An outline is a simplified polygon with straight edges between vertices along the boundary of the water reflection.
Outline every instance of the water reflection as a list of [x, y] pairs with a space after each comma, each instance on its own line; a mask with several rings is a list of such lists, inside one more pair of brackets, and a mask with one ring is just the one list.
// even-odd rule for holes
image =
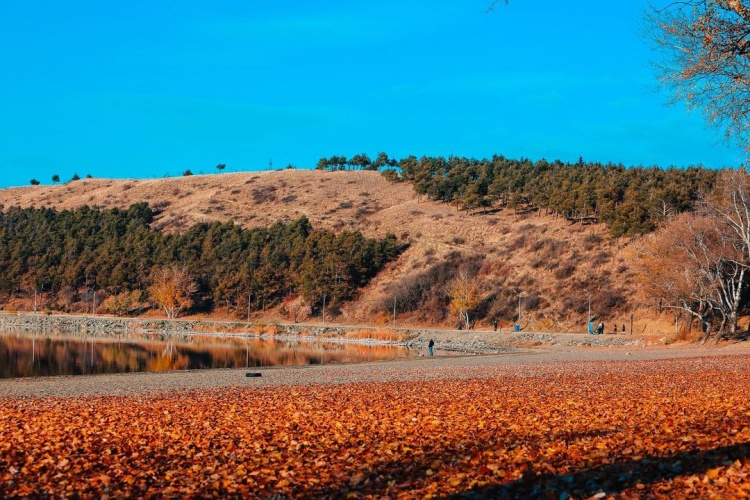
[[419, 353], [400, 347], [272, 340], [251, 339], [235, 337], [220, 338], [207, 336], [126, 333], [103, 336], [78, 336], [48, 333], [0, 332], [0, 378], [12, 378], [38, 376], [77, 375], [214, 368], [231, 368], [359, 362], [414, 356]]

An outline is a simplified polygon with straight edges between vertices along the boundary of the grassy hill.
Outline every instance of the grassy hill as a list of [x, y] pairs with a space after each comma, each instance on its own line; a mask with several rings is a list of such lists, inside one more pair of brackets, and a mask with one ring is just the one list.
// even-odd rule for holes
[[471, 214], [444, 203], [429, 201], [417, 195], [408, 183], [390, 183], [377, 172], [284, 170], [280, 171], [206, 175], [148, 180], [115, 180], [85, 179], [54, 186], [32, 186], [0, 190], [0, 205], [67, 209], [87, 205], [100, 208], [125, 208], [142, 200], [160, 210], [153, 226], [167, 232], [182, 231], [198, 222], [230, 220], [247, 228], [268, 226], [278, 221], [292, 221], [305, 214], [316, 229], [359, 230], [367, 236], [382, 236], [390, 232], [411, 245], [405, 253], [370, 283], [356, 302], [347, 305], [336, 320], [345, 323], [389, 323], [395, 298], [399, 324], [455, 325], [455, 317], [447, 312], [447, 286], [459, 270], [467, 273], [480, 287], [481, 301], [473, 316], [484, 318], [476, 327], [487, 327], [495, 317], [506, 327], [517, 318], [519, 291], [521, 296], [522, 326], [527, 329], [558, 331], [580, 331], [586, 319], [590, 294], [593, 315], [606, 321], [610, 332], [612, 322], [629, 324], [630, 314], [641, 300], [628, 261], [630, 239], [610, 240], [603, 225], [581, 225], [538, 213], [519, 214], [509, 209], [491, 213]]

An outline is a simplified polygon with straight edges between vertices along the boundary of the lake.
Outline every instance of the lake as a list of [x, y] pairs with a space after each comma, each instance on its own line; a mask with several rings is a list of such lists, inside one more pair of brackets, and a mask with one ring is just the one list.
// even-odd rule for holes
[[323, 342], [306, 342], [234, 337], [219, 337], [203, 335], [122, 333], [84, 336], [49, 332], [0, 331], [0, 378], [140, 372], [221, 368], [243, 368], [287, 365], [292, 366], [337, 363], [352, 363], [418, 356], [425, 353], [404, 347]]

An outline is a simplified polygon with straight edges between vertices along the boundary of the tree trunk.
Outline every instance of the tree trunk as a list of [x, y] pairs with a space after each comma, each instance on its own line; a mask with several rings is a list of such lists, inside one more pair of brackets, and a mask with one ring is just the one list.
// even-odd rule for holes
[[727, 322], [727, 318], [723, 318], [714, 340], [713, 343], [714, 346], [717, 345], [723, 336], [725, 327]]
[[704, 334], [700, 342], [700, 345], [704, 345], [706, 343], [710, 336], [711, 331], [710, 324], [709, 322], [704, 319], [702, 319], [702, 323], [704, 330]]

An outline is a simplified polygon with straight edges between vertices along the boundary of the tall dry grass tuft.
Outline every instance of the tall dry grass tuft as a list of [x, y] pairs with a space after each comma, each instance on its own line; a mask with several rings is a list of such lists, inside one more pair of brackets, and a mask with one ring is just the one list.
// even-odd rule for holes
[[344, 338], [351, 339], [367, 339], [385, 341], [392, 341], [396, 342], [405, 341], [409, 338], [407, 334], [401, 332], [397, 332], [389, 330], [360, 330], [356, 331], [345, 332]]
[[265, 325], [255, 324], [248, 330], [252, 333], [256, 335], [269, 335], [273, 336], [285, 333], [281, 326], [275, 324]]

